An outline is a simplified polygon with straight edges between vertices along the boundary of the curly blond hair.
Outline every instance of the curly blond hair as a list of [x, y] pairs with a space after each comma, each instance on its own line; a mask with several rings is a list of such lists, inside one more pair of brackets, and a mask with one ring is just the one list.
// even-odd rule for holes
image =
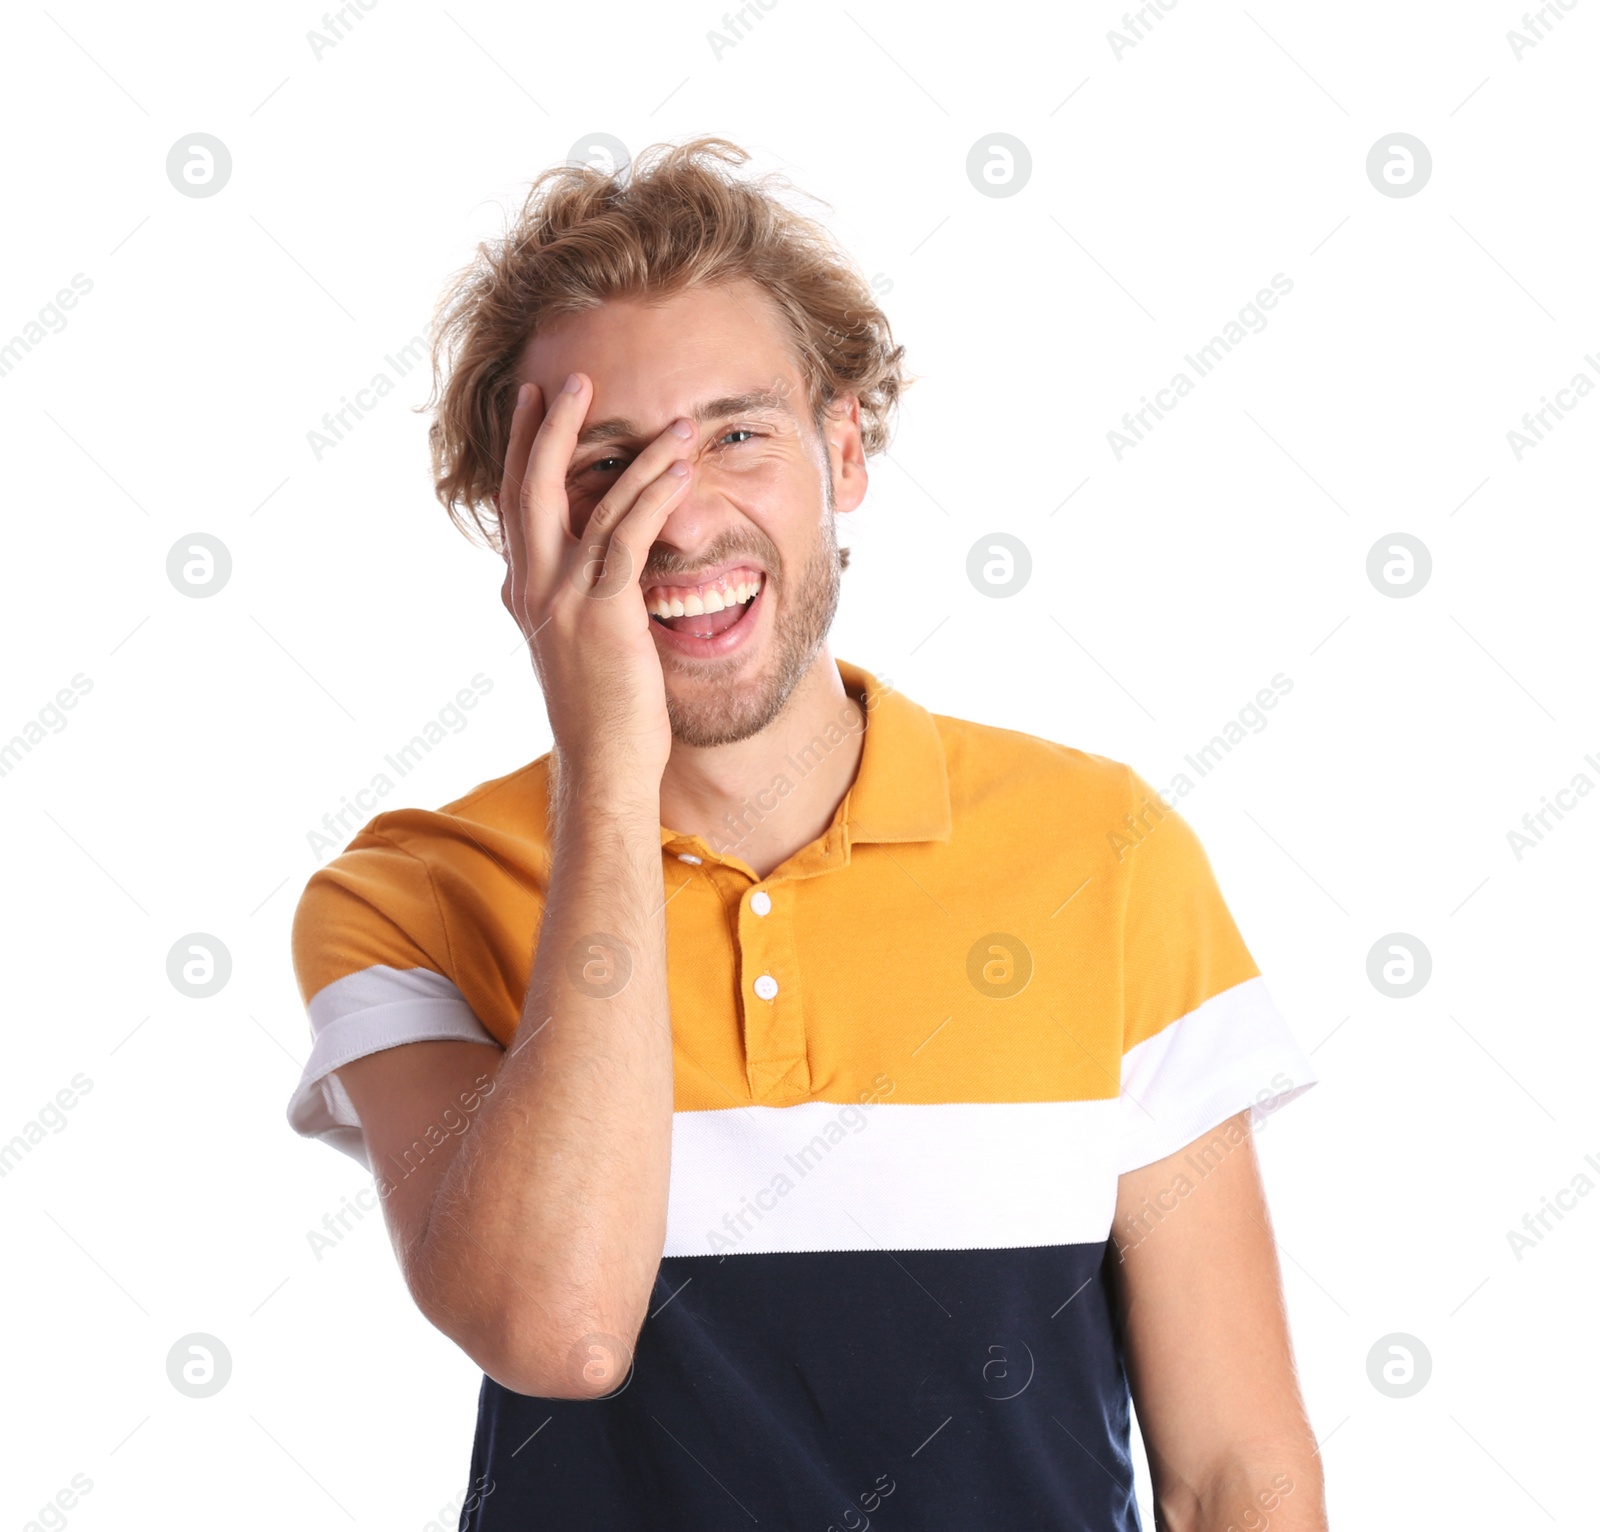
[[774, 173], [746, 183], [722, 169], [747, 162], [749, 153], [723, 137], [653, 145], [612, 175], [586, 163], [566, 163], [539, 174], [502, 238], [479, 243], [475, 258], [451, 278], [434, 312], [432, 350], [433, 390], [424, 408], [434, 414], [428, 433], [436, 495], [462, 533], [500, 553], [499, 525], [491, 497], [500, 486], [522, 352], [543, 321], [589, 310], [612, 298], [665, 298], [691, 287], [751, 279], [769, 292], [789, 324], [814, 423], [820, 432], [826, 408], [843, 392], [859, 397], [864, 451], [870, 456], [888, 446], [892, 415], [911, 378], [872, 287], [819, 223], [789, 208], [773, 191], [790, 185]]

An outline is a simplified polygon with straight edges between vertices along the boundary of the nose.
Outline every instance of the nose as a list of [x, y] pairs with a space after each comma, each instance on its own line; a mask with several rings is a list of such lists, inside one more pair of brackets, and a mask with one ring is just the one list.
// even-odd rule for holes
[[656, 543], [681, 557], [691, 558], [727, 536], [732, 529], [748, 523], [712, 486], [708, 475], [690, 458], [690, 483], [658, 533]]

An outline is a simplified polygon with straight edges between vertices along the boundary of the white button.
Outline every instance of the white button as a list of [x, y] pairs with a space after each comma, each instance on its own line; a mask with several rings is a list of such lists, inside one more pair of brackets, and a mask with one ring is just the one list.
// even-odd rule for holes
[[689, 854], [679, 854], [677, 859], [682, 862], [697, 865], [702, 865], [702, 859], [697, 856]]
[[757, 916], [765, 916], [771, 911], [772, 903], [769, 894], [762, 890], [758, 890], [751, 894], [750, 907]]
[[771, 1001], [776, 997], [779, 987], [776, 980], [772, 976], [764, 974], [756, 979], [753, 986], [756, 995], [764, 1000]]

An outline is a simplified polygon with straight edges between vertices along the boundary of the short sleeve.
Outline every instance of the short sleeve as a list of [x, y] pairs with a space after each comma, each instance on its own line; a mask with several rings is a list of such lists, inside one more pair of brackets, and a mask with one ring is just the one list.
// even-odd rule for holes
[[1136, 773], [1128, 771], [1134, 807], [1114, 841], [1127, 871], [1123, 931], [1124, 1011], [1119, 1174], [1165, 1158], [1246, 1107], [1257, 1121], [1316, 1083], [1315, 1072], [1274, 1003], [1224, 901], [1204, 849], [1189, 824]]
[[357, 1115], [334, 1071], [365, 1055], [410, 1042], [456, 1039], [498, 1045], [448, 976], [449, 956], [444, 927], [425, 862], [368, 826], [340, 856], [311, 876], [297, 906], [292, 927], [292, 959], [312, 1032], [312, 1051], [286, 1110], [290, 1125], [301, 1135], [326, 1141], [370, 1169]]

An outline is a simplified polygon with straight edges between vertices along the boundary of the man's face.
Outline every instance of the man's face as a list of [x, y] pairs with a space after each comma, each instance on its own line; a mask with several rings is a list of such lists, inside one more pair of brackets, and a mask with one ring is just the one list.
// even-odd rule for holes
[[579, 538], [598, 503], [636, 454], [681, 415], [696, 423], [698, 435], [687, 447], [692, 479], [651, 550], [640, 580], [664, 674], [667, 707], [675, 740], [691, 746], [715, 746], [746, 738], [770, 724], [817, 656], [837, 608], [840, 575], [833, 512], [855, 508], [865, 491], [857, 404], [851, 399], [816, 432], [781, 312], [760, 286], [744, 283], [694, 289], [655, 304], [618, 300], [547, 325], [526, 347], [517, 378], [539, 384], [548, 403], [571, 371], [590, 376], [595, 390], [566, 479], [572, 529]]

